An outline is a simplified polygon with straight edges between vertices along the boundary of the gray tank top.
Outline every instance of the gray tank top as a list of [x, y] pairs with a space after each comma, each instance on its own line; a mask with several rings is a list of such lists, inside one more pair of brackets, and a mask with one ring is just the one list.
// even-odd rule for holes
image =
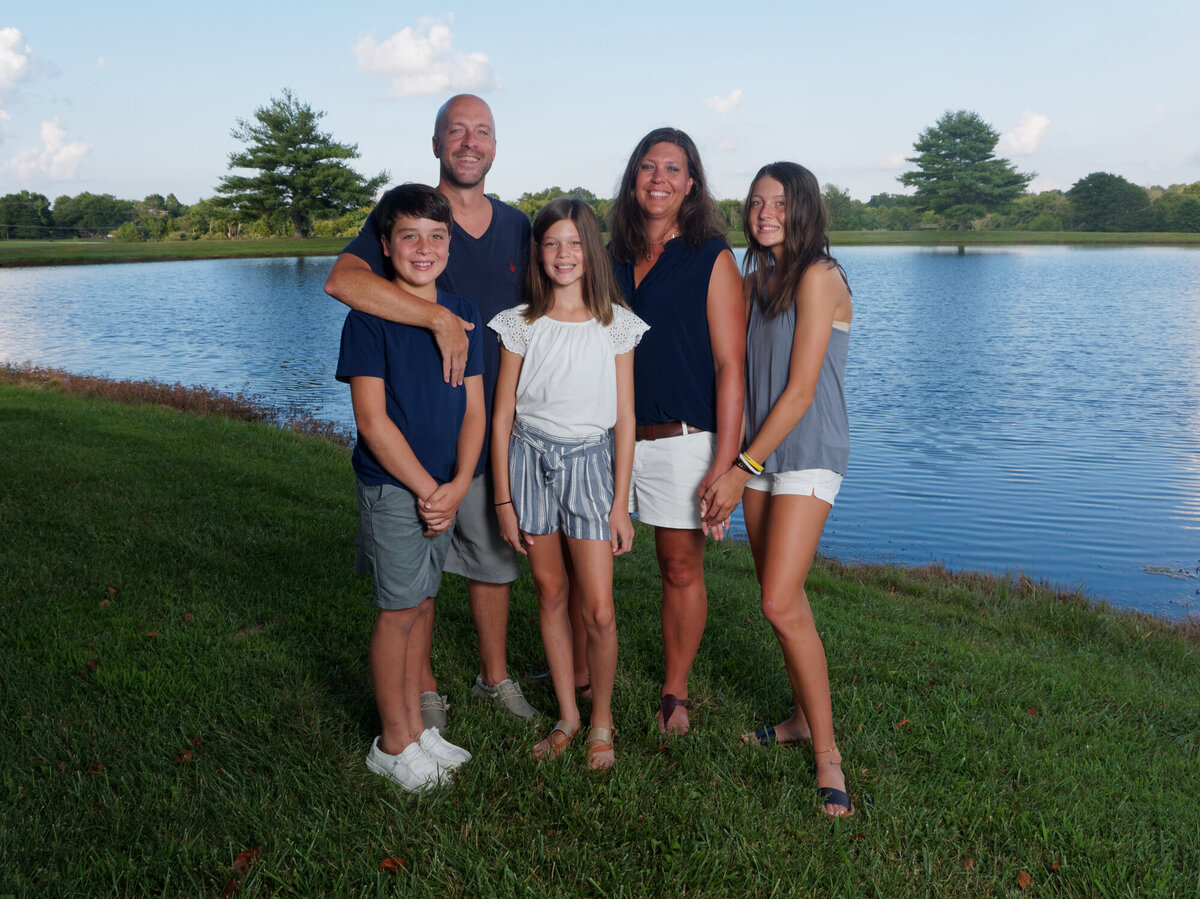
[[[835, 321], [822, 365], [812, 404], [780, 446], [763, 462], [765, 471], [771, 473], [816, 468], [828, 469], [843, 475], [847, 472], [849, 453], [849, 428], [844, 396], [844, 377], [849, 338], [849, 325]], [[795, 307], [791, 306], [774, 320], [763, 316], [756, 297], [752, 301], [747, 337], [747, 396], [746, 400], [747, 446], [754, 438], [787, 385], [795, 325]]]

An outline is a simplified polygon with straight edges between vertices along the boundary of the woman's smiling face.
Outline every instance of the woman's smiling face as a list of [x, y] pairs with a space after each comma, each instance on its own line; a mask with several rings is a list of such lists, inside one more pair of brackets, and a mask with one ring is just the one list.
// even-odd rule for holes
[[692, 189], [693, 179], [689, 177], [687, 159], [682, 148], [673, 143], [661, 142], [651, 147], [639, 164], [635, 186], [637, 201], [642, 210], [652, 219], [663, 219], [673, 222], [677, 217], [684, 199]]

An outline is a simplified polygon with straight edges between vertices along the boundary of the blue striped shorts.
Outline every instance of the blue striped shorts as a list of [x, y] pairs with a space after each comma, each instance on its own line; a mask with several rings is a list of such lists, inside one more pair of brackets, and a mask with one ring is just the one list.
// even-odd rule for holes
[[521, 531], [535, 535], [549, 534], [561, 529], [566, 536], [577, 539], [610, 540], [609, 518], [614, 500], [613, 453], [611, 432], [584, 439], [561, 439], [515, 420], [509, 447], [510, 486], [514, 505]]

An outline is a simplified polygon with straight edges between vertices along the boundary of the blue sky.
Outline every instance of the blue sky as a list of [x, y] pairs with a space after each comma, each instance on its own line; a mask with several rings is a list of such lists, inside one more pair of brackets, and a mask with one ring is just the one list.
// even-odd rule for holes
[[359, 144], [361, 172], [389, 171], [393, 180], [436, 181], [430, 138], [435, 109], [451, 93], [471, 90], [489, 101], [497, 117], [498, 153], [487, 187], [507, 199], [553, 185], [610, 195], [628, 154], [641, 135], [662, 124], [682, 127], [697, 140], [716, 196], [741, 199], [756, 168], [775, 159], [795, 159], [863, 201], [879, 191], [902, 192], [896, 179], [919, 133], [947, 109], [973, 109], [1002, 134], [999, 150], [1022, 170], [1038, 172], [1033, 189], [1066, 188], [1093, 171], [1110, 171], [1144, 185], [1200, 181], [1200, 2], [1055, 0], [817, 3], [596, 2], [579, 8], [561, 2], [422, 4], [367, 0], [341, 7], [329, 3], [215, 2], [10, 3], [0, 14], [0, 194], [27, 188], [54, 197], [89, 191], [134, 199], [173, 192], [185, 203], [211, 195], [237, 145], [229, 130], [285, 87], [326, 116], [322, 124], [339, 141]]

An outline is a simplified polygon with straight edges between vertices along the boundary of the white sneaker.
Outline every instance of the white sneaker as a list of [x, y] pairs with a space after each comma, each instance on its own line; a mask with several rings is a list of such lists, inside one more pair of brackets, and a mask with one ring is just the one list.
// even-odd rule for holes
[[419, 745], [433, 760], [443, 770], [452, 771], [471, 760], [472, 756], [470, 752], [463, 748], [449, 742], [441, 736], [438, 727], [424, 729], [419, 738]]
[[376, 737], [366, 758], [366, 766], [374, 773], [392, 780], [407, 791], [417, 793], [424, 792], [441, 784], [451, 784], [454, 780], [448, 770], [440, 770], [437, 764], [425, 751], [418, 742], [413, 742], [401, 753], [397, 755], [388, 754], [379, 748], [379, 737]]
[[412, 744], [420, 750], [419, 754], [415, 753], [410, 761], [410, 765], [413, 771], [437, 784], [448, 785], [453, 784], [454, 780], [449, 767], [440, 763], [428, 753], [418, 740]]

